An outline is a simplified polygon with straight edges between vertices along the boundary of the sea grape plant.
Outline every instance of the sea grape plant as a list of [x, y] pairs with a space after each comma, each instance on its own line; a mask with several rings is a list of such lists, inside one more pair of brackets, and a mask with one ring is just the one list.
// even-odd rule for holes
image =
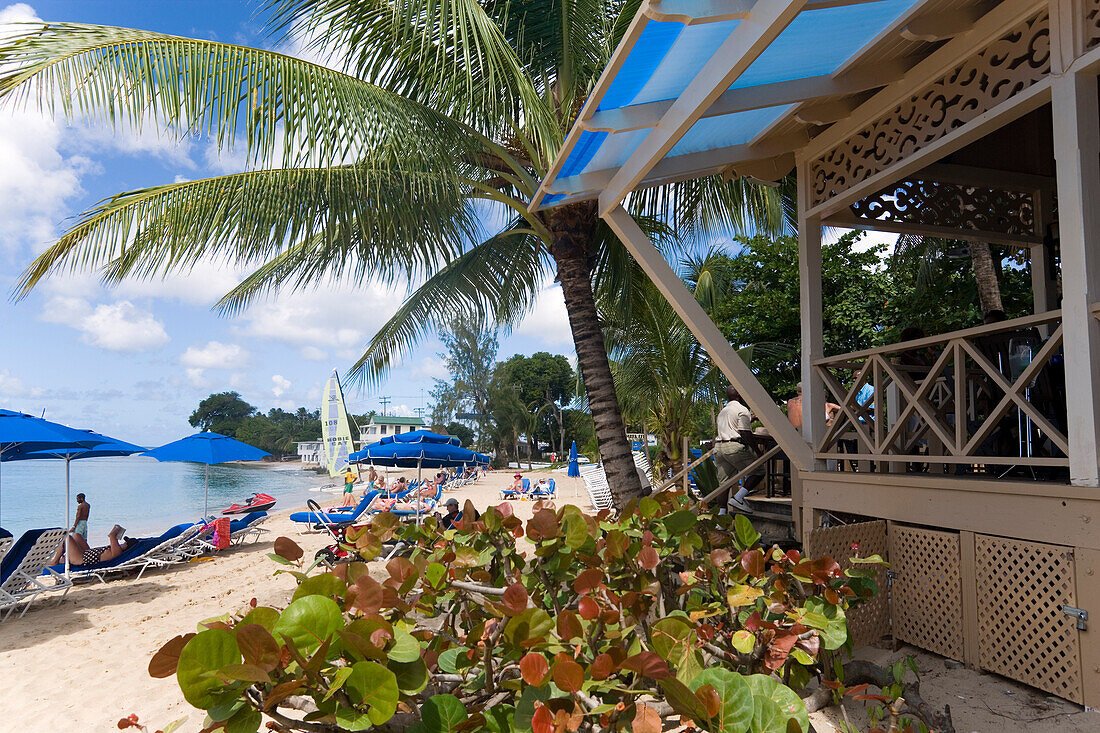
[[[760, 536], [746, 518], [711, 514], [673, 490], [631, 502], [620, 514], [586, 515], [573, 505], [535, 504], [533, 517], [524, 524], [506, 502], [446, 530], [432, 517], [416, 526], [384, 513], [345, 534], [354, 561], [332, 567], [307, 567], [301, 548], [288, 538], [278, 538], [273, 557], [300, 581], [286, 609], [255, 606], [203, 623], [197, 633], [174, 637], [151, 659], [150, 674], [175, 677], [188, 703], [207, 712], [206, 731], [252, 732], [268, 714], [275, 729], [320, 731], [407, 730], [416, 732], [629, 730], [656, 733], [670, 717], [716, 733], [791, 733], [810, 730], [806, 708], [795, 691], [814, 675], [832, 668], [831, 655], [848, 643], [845, 609], [873, 595], [876, 557], [861, 560], [845, 573], [833, 558], [804, 558], [796, 551], [760, 546]], [[401, 542], [399, 553], [385, 561], [395, 543]], [[477, 515], [468, 501], [463, 517]]]

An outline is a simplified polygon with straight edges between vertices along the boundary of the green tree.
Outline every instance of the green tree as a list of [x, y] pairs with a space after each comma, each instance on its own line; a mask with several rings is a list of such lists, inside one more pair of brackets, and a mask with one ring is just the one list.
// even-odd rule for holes
[[200, 402], [198, 407], [189, 418], [189, 424], [204, 431], [209, 431], [236, 438], [237, 431], [246, 419], [255, 412], [255, 407], [241, 399], [241, 395], [236, 390], [222, 393], [212, 394]]
[[[374, 380], [434, 329], [463, 312], [506, 327], [520, 321], [549, 277], [560, 281], [601, 453], [614, 495], [620, 504], [639, 491], [594, 304], [592, 283], [621, 279], [626, 254], [589, 200], [534, 214], [527, 208], [586, 96], [639, 8], [639, 0], [550, 0], [387, 3], [380, 0], [270, 0], [273, 28], [306, 40], [342, 67], [341, 71], [269, 51], [128, 29], [58, 23], [29, 28], [0, 42], [0, 97], [52, 105], [57, 98], [67, 118], [77, 109], [124, 127], [149, 122], [186, 134], [205, 131], [223, 151], [236, 143], [254, 167], [244, 173], [140, 189], [106, 199], [86, 213], [27, 269], [17, 289], [24, 294], [51, 271], [70, 269], [99, 271], [107, 282], [185, 271], [201, 258], [217, 257], [243, 264], [264, 263], [220, 304], [230, 314], [271, 291], [314, 284], [324, 277], [362, 280], [368, 273], [390, 283], [426, 279], [373, 339], [354, 372]], [[785, 223], [779, 195], [770, 188], [713, 177], [654, 188], [630, 197], [631, 212], [653, 233], [661, 220], [683, 234], [721, 229], [777, 229]], [[487, 208], [507, 223], [486, 236], [479, 224]]]
[[488, 429], [490, 406], [490, 387], [497, 350], [497, 340], [495, 330], [485, 328], [481, 322], [468, 316], [457, 316], [439, 335], [447, 351], [441, 356], [450, 375], [450, 380], [436, 380], [436, 386], [431, 393], [433, 402], [432, 423], [446, 424], [460, 414], [476, 414], [477, 438], [479, 445]]
[[536, 441], [543, 436], [548, 438], [547, 442], [559, 452], [563, 450], [565, 431], [563, 412], [574, 398], [575, 374], [566, 357], [562, 355], [553, 355], [547, 352], [536, 352], [529, 357], [518, 354], [496, 365], [497, 377], [502, 383], [513, 385], [517, 391], [520, 402], [532, 412], [542, 410], [542, 418], [537, 421]]
[[[760, 382], [777, 399], [793, 395], [799, 378], [800, 327], [798, 254], [797, 238], [758, 236], [741, 240], [742, 250], [728, 261], [732, 292], [713, 308], [713, 318], [736, 347], [765, 344], [790, 348], [753, 348], [752, 365]], [[826, 354], [843, 353], [873, 346], [882, 342], [892, 290], [882, 259], [885, 246], [863, 248], [856, 246], [861, 234], [849, 233], [822, 247], [822, 288], [824, 349]]]
[[459, 438], [462, 446], [467, 447], [474, 445], [475, 436], [473, 431], [466, 426], [456, 421], [451, 421], [445, 427], [447, 434]]

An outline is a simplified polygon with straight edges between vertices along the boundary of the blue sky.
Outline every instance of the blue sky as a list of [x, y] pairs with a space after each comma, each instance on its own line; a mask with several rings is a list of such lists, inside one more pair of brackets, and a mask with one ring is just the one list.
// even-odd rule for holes
[[[241, 274], [211, 264], [166, 281], [132, 282], [107, 290], [91, 275], [56, 276], [18, 304], [0, 299], [0, 406], [46, 416], [79, 427], [93, 428], [143, 445], [165, 442], [191, 432], [186, 420], [200, 399], [212, 392], [235, 389], [260, 409], [318, 404], [323, 381], [332, 367], [344, 372], [405, 294], [351, 283], [277, 297], [229, 320], [210, 311], [211, 304], [237, 282]], [[124, 135], [79, 120], [71, 125], [33, 110], [0, 109], [0, 289], [6, 297], [25, 266], [58, 236], [67, 221], [106, 196], [144, 186], [239, 171], [238, 162], [220, 156], [204, 140], [179, 140], [149, 130]], [[0, 25], [36, 19], [138, 27], [177, 35], [272, 47], [254, 13], [259, 3], [227, 0], [58, 0], [13, 4], [0, 0]], [[443, 372], [439, 342], [428, 340], [378, 390], [347, 390], [350, 411], [378, 409], [380, 395], [393, 396], [390, 410], [408, 415]], [[573, 355], [561, 290], [548, 286], [530, 316], [500, 347], [500, 358], [542, 350]]]

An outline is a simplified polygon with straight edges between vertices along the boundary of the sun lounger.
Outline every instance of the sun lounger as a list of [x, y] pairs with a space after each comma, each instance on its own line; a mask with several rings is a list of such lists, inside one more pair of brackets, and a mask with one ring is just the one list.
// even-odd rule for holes
[[14, 543], [14, 538], [10, 537], [0, 538], [0, 563], [6, 555], [9, 550]]
[[593, 506], [598, 510], [613, 507], [613, 501], [607, 478], [601, 465], [587, 465], [580, 468], [581, 476]]
[[531, 484], [529, 478], [523, 478], [521, 482], [521, 489], [502, 489], [500, 492], [500, 498], [506, 500], [521, 500], [529, 498]]
[[381, 493], [376, 490], [367, 493], [357, 505], [346, 512], [340, 511], [323, 512], [315, 510], [303, 512], [297, 512], [290, 515], [290, 519], [295, 522], [310, 527], [314, 525], [336, 525], [353, 523], [359, 520], [361, 516], [365, 514], [373, 501]]
[[550, 478], [546, 484], [536, 484], [530, 494], [531, 499], [551, 499], [555, 498], [556, 492], [556, 484], [554, 478]]
[[270, 530], [259, 526], [270, 518], [267, 512], [260, 511], [247, 514], [243, 518], [232, 521], [230, 525], [230, 538], [231, 544], [243, 544], [246, 539], [251, 538], [253, 542], [257, 541]]
[[[23, 605], [21, 617], [39, 595], [50, 592], [63, 591], [58, 601], [62, 600], [72, 584], [70, 580], [47, 568], [59, 545], [67, 536], [66, 531], [60, 528], [28, 530], [16, 541], [0, 563], [0, 611], [3, 615], [1, 620], [6, 620], [18, 606]], [[43, 570], [47, 570], [45, 577], [53, 581], [52, 586], [43, 583]]]
[[[194, 556], [193, 544], [204, 528], [203, 523], [183, 523], [170, 528], [159, 536], [138, 539], [118, 556], [108, 561], [86, 566], [77, 564], [69, 566], [71, 579], [95, 578], [104, 583], [109, 575], [131, 572], [136, 570], [138, 580], [142, 576], [145, 570], [151, 567], [164, 567], [182, 562]], [[58, 573], [63, 572], [65, 566], [57, 565], [49, 570]]]

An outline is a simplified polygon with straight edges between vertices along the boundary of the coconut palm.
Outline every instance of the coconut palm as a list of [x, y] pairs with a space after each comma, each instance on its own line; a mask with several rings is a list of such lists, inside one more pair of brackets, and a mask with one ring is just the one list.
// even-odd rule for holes
[[[121, 28], [67, 24], [39, 25], [0, 42], [0, 100], [27, 100], [70, 117], [82, 112], [120, 127], [151, 125], [209, 137], [219, 148], [244, 150], [251, 166], [238, 174], [129, 191], [98, 203], [27, 269], [17, 291], [24, 295], [52, 271], [71, 269], [99, 271], [107, 282], [186, 271], [200, 259], [213, 258], [251, 267], [255, 271], [218, 304], [225, 313], [235, 313], [259, 297], [332, 278], [420, 284], [397, 313], [370, 342], [352, 374], [372, 382], [439, 325], [459, 312], [506, 329], [522, 319], [550, 277], [560, 282], [606, 472], [619, 503], [639, 492], [593, 299], [593, 283], [621, 284], [627, 255], [598, 217], [595, 202], [582, 202], [535, 214], [526, 208], [588, 93], [638, 7], [640, 0], [270, 0], [265, 6], [279, 39], [299, 42], [326, 65], [271, 51]], [[629, 208], [645, 224], [660, 220], [680, 235], [736, 229], [749, 219], [755, 228], [782, 225], [782, 207], [770, 189], [715, 178], [652, 189], [633, 196]]]

